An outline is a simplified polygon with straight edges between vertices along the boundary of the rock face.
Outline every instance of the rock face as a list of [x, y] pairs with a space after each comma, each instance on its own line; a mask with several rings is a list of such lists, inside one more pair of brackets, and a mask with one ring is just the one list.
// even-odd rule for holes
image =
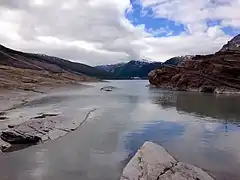
[[149, 73], [149, 80], [151, 84], [158, 87], [170, 89], [175, 90], [182, 90], [186, 91], [195, 90], [205, 92], [216, 92], [220, 93], [225, 92], [240, 92], [240, 48], [239, 44], [240, 40], [240, 34], [230, 41], [218, 52], [214, 54], [202, 56], [203, 55], [198, 55], [192, 58], [182, 62], [182, 63], [175, 67], [167, 67], [167, 66], [154, 70]]
[[202, 170], [194, 166], [179, 162], [175, 159], [162, 147], [158, 145], [151, 142], [145, 142], [144, 144], [124, 169], [123, 174], [122, 172], [121, 180], [212, 180], [214, 179]]

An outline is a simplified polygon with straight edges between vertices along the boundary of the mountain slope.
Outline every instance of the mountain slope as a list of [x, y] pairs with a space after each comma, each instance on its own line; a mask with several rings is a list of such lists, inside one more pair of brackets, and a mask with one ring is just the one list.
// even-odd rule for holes
[[68, 72], [76, 74], [91, 76], [92, 77], [105, 78], [109, 76], [110, 75], [106, 72], [84, 64], [73, 62], [63, 59], [55, 57], [45, 55], [26, 53], [18, 51], [13, 50], [0, 45], [0, 65], [4, 65], [19, 68], [48, 71], [53, 73]]
[[234, 37], [234, 38], [227, 42], [229, 43], [225, 44], [219, 52], [232, 52], [239, 53], [240, 43], [240, 34]]
[[37, 91], [44, 86], [50, 87], [61, 86], [67, 84], [77, 84], [83, 81], [94, 81], [98, 80], [94, 77], [101, 78], [105, 78], [110, 77], [109, 73], [102, 71], [90, 66], [84, 64], [68, 61], [60, 58], [37, 54], [26, 53], [18, 51], [13, 50], [0, 45], [0, 88], [13, 89], [20, 89], [24, 90]]
[[192, 56], [188, 56], [190, 55], [186, 56], [179, 56], [171, 58], [163, 63], [163, 66], [176, 66], [183, 62], [183, 61], [188, 60], [194, 57]]
[[240, 34], [231, 40], [219, 51], [214, 54], [206, 55], [198, 55], [194, 57], [182, 62], [176, 67], [162, 67], [155, 70], [149, 73], [149, 79], [150, 83], [154, 85], [159, 87], [177, 90], [197, 90], [203, 92], [216, 92], [220, 93], [232, 91], [240, 91], [240, 48], [239, 44], [240, 40]]

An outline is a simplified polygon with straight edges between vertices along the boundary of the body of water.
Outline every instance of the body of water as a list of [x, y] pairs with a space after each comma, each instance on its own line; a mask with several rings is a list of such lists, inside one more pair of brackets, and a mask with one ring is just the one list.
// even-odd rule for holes
[[[162, 145], [175, 157], [181, 161], [195, 165], [202, 168], [220, 180], [227, 179], [229, 180], [240, 179], [240, 96], [231, 96], [184, 92], [171, 92], [147, 87], [148, 81], [111, 81], [107, 83], [94, 83], [92, 88], [70, 90], [66, 92], [56, 93], [25, 107], [10, 112], [14, 114], [44, 111], [60, 111], [66, 114], [70, 118], [77, 118], [82, 115], [77, 111], [84, 108], [95, 108], [97, 109], [87, 121], [76, 131], [56, 140], [18, 151], [0, 155], [0, 174], [1, 180], [88, 180], [119, 180], [123, 168], [141, 145], [146, 141], [152, 141]], [[100, 91], [101, 87], [110, 85], [118, 88], [111, 92], [104, 92]]]

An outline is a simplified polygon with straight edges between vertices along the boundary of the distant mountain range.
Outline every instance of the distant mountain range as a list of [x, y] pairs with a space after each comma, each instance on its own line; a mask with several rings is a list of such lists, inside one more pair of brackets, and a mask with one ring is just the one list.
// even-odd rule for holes
[[163, 63], [161, 62], [152, 62], [145, 60], [132, 60], [126, 63], [120, 63], [108, 65], [103, 65], [94, 67], [79, 63], [52, 56], [41, 54], [26, 53], [24, 52], [13, 50], [4, 46], [0, 45], [0, 66], [6, 66], [16, 68], [33, 70], [37, 70], [43, 72], [47, 72], [57, 75], [55, 74], [67, 73], [71, 75], [78, 75], [84, 77], [92, 77], [102, 79], [134, 79], [136, 78], [147, 79], [149, 72], [160, 67], [165, 66], [175, 66], [182, 62], [186, 57], [175, 57], [170, 59]]
[[145, 79], [148, 77], [148, 73], [153, 70], [163, 66], [175, 66], [182, 62], [186, 57], [191, 57], [189, 56], [180, 56], [178, 57], [174, 57], [162, 63], [163, 62], [152, 62], [144, 60], [132, 60], [126, 63], [120, 63], [108, 65], [104, 65], [96, 66], [97, 69], [105, 71], [112, 74], [112, 77], [115, 79], [129, 79], [138, 78]]

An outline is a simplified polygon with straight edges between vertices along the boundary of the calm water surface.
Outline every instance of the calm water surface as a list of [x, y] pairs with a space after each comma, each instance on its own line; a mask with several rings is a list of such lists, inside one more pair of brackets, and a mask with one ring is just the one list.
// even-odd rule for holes
[[[67, 92], [57, 93], [20, 109], [15, 110], [14, 114], [53, 110], [60, 111], [68, 114], [69, 118], [77, 118], [82, 115], [77, 113], [79, 109], [86, 108], [97, 108], [97, 111], [76, 131], [56, 140], [19, 151], [0, 155], [0, 180], [6, 180], [88, 180], [118, 180], [123, 167], [141, 145], [147, 140], [153, 141], [162, 145], [174, 156], [181, 161], [196, 165], [204, 169], [209, 172], [218, 179], [227, 179], [231, 180], [240, 178], [240, 96], [216, 96], [208, 94], [192, 93], [183, 92], [179, 93], [160, 90], [146, 87], [148, 81], [112, 81], [109, 83], [95, 83], [93, 88], [81, 90], [70, 90]], [[101, 92], [100, 88], [105, 85], [111, 85], [120, 88], [112, 92]]]

